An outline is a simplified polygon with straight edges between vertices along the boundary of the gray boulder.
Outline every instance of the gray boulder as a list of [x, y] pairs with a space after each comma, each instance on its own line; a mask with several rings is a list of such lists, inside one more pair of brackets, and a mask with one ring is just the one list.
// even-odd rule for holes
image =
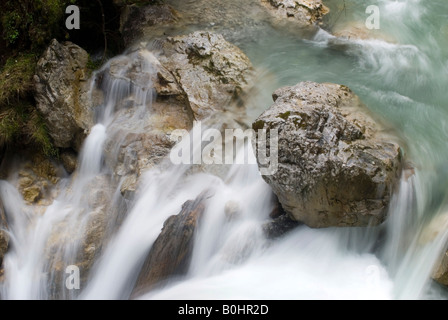
[[278, 130], [278, 169], [274, 174], [262, 176], [273, 189], [286, 212], [293, 218], [315, 228], [332, 227], [378, 225], [385, 220], [390, 199], [402, 169], [402, 151], [397, 142], [398, 138], [392, 135], [387, 128], [371, 115], [355, 94], [347, 87], [335, 84], [322, 84], [310, 82], [302, 82], [295, 86], [282, 88], [274, 92], [273, 96], [275, 103], [253, 123], [253, 129]]
[[161, 64], [172, 73], [186, 95], [191, 109], [196, 120], [203, 120], [217, 112], [225, 112], [230, 111], [245, 114], [245, 109], [243, 108], [245, 95], [251, 87], [254, 74], [252, 64], [246, 55], [237, 47], [225, 40], [222, 35], [199, 31], [188, 35], [168, 38], [163, 45], [163, 53], [160, 59]]
[[87, 132], [93, 124], [93, 114], [88, 92], [90, 88], [89, 81], [89, 74], [87, 66], [88, 60], [88, 56], [87, 52], [78, 46], [70, 42], [60, 43], [56, 40], [53, 40], [38, 62], [34, 78], [35, 86], [35, 97], [38, 109], [42, 114], [48, 127], [50, 136], [53, 138], [55, 146], [63, 148], [73, 147], [78, 151]]
[[292, 26], [300, 29], [312, 27], [321, 23], [323, 18], [330, 10], [323, 4], [322, 0], [261, 0], [261, 4], [265, 7], [272, 16], [276, 25], [281, 27], [288, 26]]

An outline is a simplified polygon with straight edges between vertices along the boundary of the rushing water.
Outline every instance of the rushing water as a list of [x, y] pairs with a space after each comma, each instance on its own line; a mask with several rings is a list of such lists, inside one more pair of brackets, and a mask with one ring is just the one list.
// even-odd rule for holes
[[[212, 190], [215, 196], [210, 198], [196, 237], [192, 261], [187, 275], [181, 279], [174, 279], [163, 287], [138, 298], [145, 299], [446, 299], [448, 294], [430, 280], [432, 269], [447, 240], [446, 234], [425, 228], [432, 221], [441, 230], [448, 230], [446, 194], [448, 187], [448, 107], [446, 101], [448, 82], [448, 7], [446, 0], [411, 1], [378, 0], [371, 3], [380, 6], [381, 26], [379, 34], [394, 41], [372, 40], [341, 40], [322, 30], [309, 40], [271, 27], [262, 13], [256, 10], [246, 15], [241, 1], [227, 1], [218, 7], [242, 23], [232, 29], [223, 21], [208, 21], [205, 16], [199, 25], [192, 23], [189, 30], [209, 28], [223, 33], [249, 56], [256, 68], [263, 71], [258, 81], [260, 90], [247, 109], [252, 120], [273, 103], [270, 94], [280, 86], [293, 85], [301, 81], [332, 82], [347, 85], [374, 111], [392, 124], [405, 142], [405, 151], [415, 170], [414, 176], [403, 178], [398, 193], [393, 197], [388, 221], [378, 228], [334, 228], [314, 230], [302, 225], [280, 239], [271, 242], [264, 238], [261, 228], [272, 208], [272, 193], [260, 176], [256, 165], [236, 165], [222, 178], [206, 173], [185, 175], [189, 167], [168, 165], [150, 170], [143, 175], [138, 196], [126, 204], [128, 211], [124, 219], [113, 212], [107, 217], [119, 223], [108, 230], [112, 236], [101, 256], [95, 258], [95, 264], [84, 286], [75, 294], [59, 297], [89, 299], [128, 299], [146, 255], [168, 217], [178, 213], [185, 200], [193, 199], [205, 190]], [[64, 279], [52, 273], [46, 247], [51, 240], [54, 227], [64, 222], [72, 226], [71, 231], [84, 230], [81, 221], [95, 208], [86, 204], [85, 190], [96, 178], [110, 172], [103, 160], [103, 146], [108, 136], [113, 135], [114, 114], [119, 100], [132, 93], [135, 104], [139, 111], [134, 123], [137, 128], [153, 98], [150, 84], [131, 86], [119, 80], [103, 81], [107, 94], [98, 123], [91, 131], [80, 155], [78, 172], [70, 179], [64, 179], [60, 184], [61, 193], [43, 215], [34, 215], [32, 207], [26, 206], [11, 181], [1, 181], [0, 190], [10, 224], [12, 245], [5, 259], [5, 281], [0, 290], [2, 299], [48, 299], [53, 297], [55, 287], [64, 288]], [[326, 22], [327, 26], [341, 26], [352, 21], [364, 22], [366, 5], [354, 0], [327, 0], [332, 12]], [[56, 252], [65, 264], [74, 263], [82, 241], [59, 241]], [[204, 1], [168, 1], [190, 11], [199, 10]], [[240, 217], [230, 221], [226, 219], [225, 208], [229, 201], [239, 207]], [[111, 192], [111, 204], [123, 205], [118, 198], [120, 181]], [[152, 72], [150, 62], [142, 72]]]

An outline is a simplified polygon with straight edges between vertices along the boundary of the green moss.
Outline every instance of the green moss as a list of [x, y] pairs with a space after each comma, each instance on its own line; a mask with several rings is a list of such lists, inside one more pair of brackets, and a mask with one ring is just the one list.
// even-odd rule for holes
[[0, 106], [15, 104], [29, 93], [33, 86], [33, 77], [35, 70], [37, 58], [33, 53], [25, 53], [13, 58], [8, 59], [4, 67], [0, 69]]
[[23, 50], [31, 48], [32, 50], [40, 49], [46, 45], [53, 36], [64, 33], [64, 24], [61, 23], [65, 15], [65, 7], [75, 1], [71, 0], [7, 0], [0, 6], [1, 12], [1, 21], [3, 32], [3, 37], [6, 41], [8, 46]]
[[54, 147], [51, 138], [48, 133], [46, 125], [43, 119], [37, 110], [33, 110], [31, 114], [30, 119], [28, 120], [26, 125], [27, 129], [27, 134], [31, 140], [34, 145], [40, 148], [43, 154], [47, 156], [56, 157], [58, 156], [58, 149]]
[[281, 118], [283, 118], [281, 119], [287, 120], [289, 117], [291, 113], [292, 112], [288, 111], [287, 112], [280, 114], [276, 117]]
[[255, 130], [259, 130], [264, 128], [265, 122], [263, 120], [259, 120], [255, 122], [252, 125], [252, 129]]
[[16, 109], [11, 108], [11, 109], [6, 110], [0, 114], [0, 145], [4, 145], [12, 143], [20, 131], [23, 125], [23, 119]]
[[102, 61], [97, 59], [98, 60], [93, 60], [91, 56], [89, 55], [88, 61], [87, 63], [87, 67], [89, 74], [90, 77], [91, 73], [101, 68], [102, 64]]

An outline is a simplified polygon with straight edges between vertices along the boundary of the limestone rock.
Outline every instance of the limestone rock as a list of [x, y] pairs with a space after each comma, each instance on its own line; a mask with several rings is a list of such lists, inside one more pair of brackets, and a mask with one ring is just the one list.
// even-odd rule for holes
[[54, 142], [55, 146], [65, 148], [72, 147], [79, 150], [86, 133], [93, 124], [93, 113], [90, 105], [88, 92], [90, 88], [89, 81], [89, 75], [87, 67], [88, 60], [88, 56], [87, 52], [78, 46], [70, 42], [60, 43], [56, 40], [53, 40], [38, 62], [34, 79], [35, 85], [35, 96], [37, 107], [42, 114], [48, 127], [48, 131]]
[[[236, 128], [248, 124], [246, 110], [242, 105], [246, 95], [252, 87], [253, 68], [247, 56], [239, 49], [225, 40], [222, 36], [206, 32], [196, 32], [189, 35], [170, 38], [163, 42], [161, 49], [149, 51], [144, 45], [128, 55], [115, 58], [101, 76], [102, 87], [122, 88], [118, 92], [128, 92], [130, 94], [114, 98], [115, 112], [113, 124], [108, 128], [109, 134], [105, 146], [106, 162], [113, 169], [116, 176], [125, 178], [121, 188], [122, 194], [129, 198], [135, 192], [139, 177], [143, 170], [159, 164], [169, 153], [174, 144], [170, 137], [173, 130], [192, 130], [194, 119], [214, 124], [218, 123], [222, 130], [229, 127]], [[146, 94], [148, 98], [142, 100], [141, 96]], [[131, 94], [137, 89], [138, 94]]]
[[278, 169], [275, 174], [263, 176], [276, 194], [285, 211], [293, 218], [315, 228], [338, 226], [359, 226], [378, 225], [385, 220], [390, 199], [401, 173], [402, 167], [402, 150], [398, 144], [399, 140], [387, 127], [374, 117], [349, 88], [335, 84], [321, 84], [310, 82], [302, 82], [295, 86], [282, 88], [273, 93], [275, 103], [253, 123], [253, 129], [278, 130]]
[[59, 181], [61, 175], [57, 166], [51, 161], [39, 155], [35, 155], [23, 162], [22, 166], [18, 173], [19, 178], [18, 181], [18, 189], [25, 201], [29, 204], [34, 204], [38, 203], [44, 205], [50, 204], [54, 198], [54, 188]]
[[160, 59], [161, 64], [172, 73], [186, 95], [191, 109], [196, 120], [202, 120], [218, 112], [234, 111], [244, 114], [245, 110], [241, 107], [244, 103], [245, 95], [252, 86], [253, 68], [249, 59], [239, 48], [226, 41], [221, 35], [208, 32], [199, 31], [188, 35], [169, 38], [163, 45], [163, 53]]
[[[52, 298], [60, 299], [76, 293], [71, 292], [61, 285], [66, 277], [65, 268], [69, 265], [74, 265], [80, 268], [81, 282], [81, 286], [85, 288], [92, 266], [101, 254], [105, 245], [114, 229], [111, 224], [116, 221], [116, 218], [120, 209], [113, 201], [114, 185], [109, 176], [105, 175], [99, 175], [92, 179], [85, 187], [85, 193], [80, 202], [82, 207], [64, 208], [64, 210], [70, 210], [65, 219], [54, 225], [52, 232], [48, 240], [45, 253], [49, 263], [49, 268], [54, 278], [50, 294]], [[63, 249], [68, 247], [72, 248], [69, 255], [65, 255]]]
[[322, 22], [322, 17], [330, 11], [323, 3], [322, 0], [261, 0], [262, 5], [267, 8], [275, 20], [275, 24], [281, 26], [288, 26], [288, 24], [299, 29], [312, 27]]

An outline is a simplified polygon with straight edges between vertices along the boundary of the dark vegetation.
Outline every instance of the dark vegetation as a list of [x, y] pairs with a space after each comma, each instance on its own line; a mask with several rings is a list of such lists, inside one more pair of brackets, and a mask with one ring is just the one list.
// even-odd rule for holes
[[[120, 15], [121, 6], [130, 3], [150, 3], [154, 1], [101, 0], [1, 0], [0, 5], [0, 153], [2, 156], [6, 149], [16, 151], [26, 149], [41, 152], [47, 156], [52, 157], [57, 156], [58, 151], [53, 145], [44, 122], [35, 105], [33, 94], [33, 77], [37, 61], [51, 40], [55, 38], [59, 41], [71, 41], [82, 47], [89, 52], [91, 59], [89, 66], [93, 69], [99, 67], [106, 58], [120, 53], [123, 49], [123, 42], [119, 31]], [[68, 30], [65, 26], [65, 21], [68, 16], [65, 12], [66, 7], [72, 4], [77, 5], [80, 9], [81, 25], [79, 30]]]

